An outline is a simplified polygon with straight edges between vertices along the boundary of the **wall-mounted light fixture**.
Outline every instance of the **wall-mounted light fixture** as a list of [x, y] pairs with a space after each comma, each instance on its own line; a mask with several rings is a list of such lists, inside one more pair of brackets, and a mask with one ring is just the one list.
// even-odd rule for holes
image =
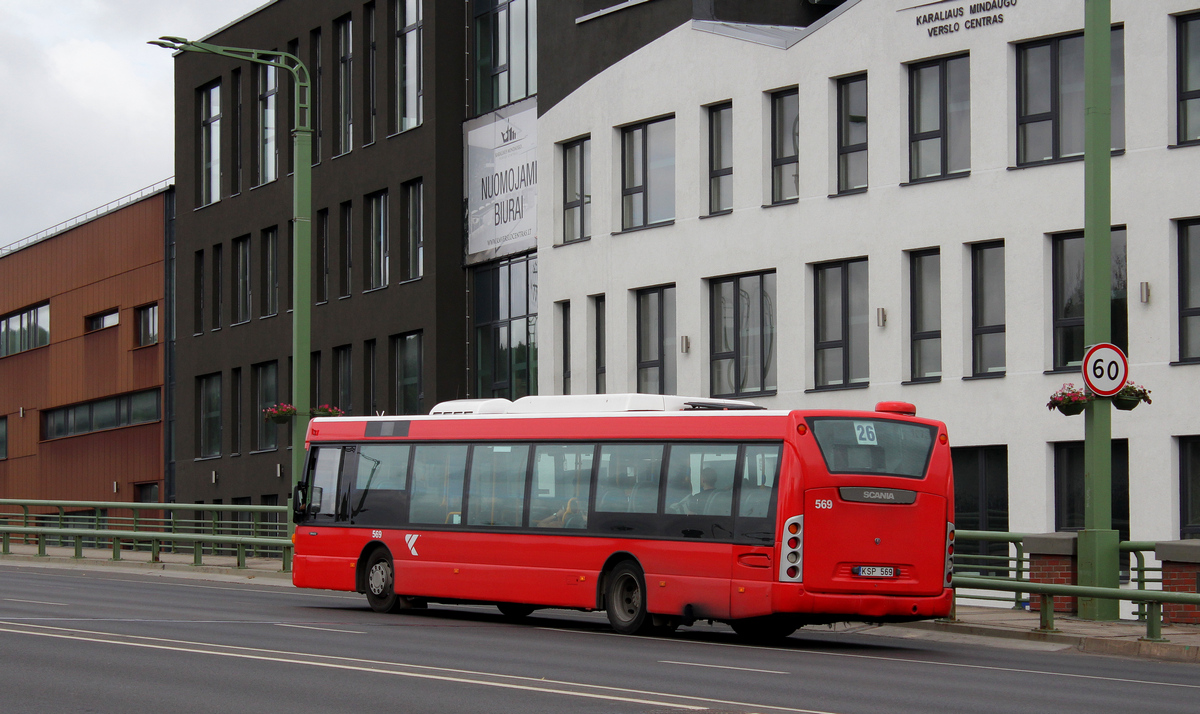
[[282, 475], [282, 468], [280, 463], [276, 463], [276, 477], [281, 479]]
[[117, 493], [118, 491], [118, 481], [113, 481], [112, 487], [113, 489], [113, 493]]
[[1139, 284], [1140, 303], [1149, 303], [1151, 294], [1150, 286], [1149, 282], [1144, 281]]
[[216, 484], [218, 479], [218, 475], [216, 470], [211, 471], [211, 480], [212, 484]]
[[886, 308], [879, 307], [876, 314], [877, 320], [877, 326], [882, 328], [886, 326], [887, 316]]
[[689, 353], [690, 349], [690, 337], [685, 335], [680, 337], [680, 347], [681, 353]]

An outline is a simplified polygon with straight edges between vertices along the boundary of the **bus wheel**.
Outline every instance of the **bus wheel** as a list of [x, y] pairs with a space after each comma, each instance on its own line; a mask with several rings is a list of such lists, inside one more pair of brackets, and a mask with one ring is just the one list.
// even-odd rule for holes
[[513, 603], [498, 603], [497, 607], [501, 614], [510, 619], [517, 620], [523, 619], [529, 616], [536, 608], [532, 606], [528, 605]]
[[614, 630], [621, 634], [638, 634], [647, 629], [650, 619], [647, 613], [647, 603], [644, 579], [639, 567], [627, 561], [617, 565], [609, 575], [605, 596], [606, 613], [609, 621]]
[[798, 629], [798, 624], [778, 617], [769, 616], [733, 620], [729, 623], [737, 635], [744, 640], [760, 644], [771, 644], [778, 643], [792, 634]]
[[391, 557], [386, 550], [381, 548], [374, 551], [367, 561], [366, 596], [369, 604], [374, 611], [383, 613], [390, 612], [396, 609], [401, 599], [394, 591], [394, 569]]

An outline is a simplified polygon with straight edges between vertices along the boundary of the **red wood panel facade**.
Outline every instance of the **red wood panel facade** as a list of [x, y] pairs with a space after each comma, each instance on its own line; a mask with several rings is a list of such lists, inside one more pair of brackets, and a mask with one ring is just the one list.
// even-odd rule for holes
[[[157, 193], [0, 258], [0, 316], [49, 302], [49, 345], [0, 358], [0, 417], [7, 421], [7, 458], [0, 459], [0, 497], [83, 500], [134, 500], [136, 484], [158, 484], [161, 495], [164, 469], [162, 420], [55, 439], [44, 440], [43, 413], [60, 407], [156, 388], [162, 415], [165, 341], [164, 260], [168, 194]], [[137, 346], [137, 307], [158, 305], [158, 343], [142, 347]], [[115, 309], [119, 311], [119, 324], [88, 333], [85, 317]]]

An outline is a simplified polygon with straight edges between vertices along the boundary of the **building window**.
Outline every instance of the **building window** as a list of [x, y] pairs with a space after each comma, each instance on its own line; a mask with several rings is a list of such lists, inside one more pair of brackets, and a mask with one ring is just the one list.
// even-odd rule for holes
[[250, 319], [251, 309], [251, 295], [250, 236], [233, 240], [233, 289], [232, 302], [233, 312], [231, 323], [236, 324], [244, 322]]
[[[1056, 531], [1077, 531], [1085, 528], [1085, 496], [1084, 441], [1054, 443], [1054, 450]], [[1128, 439], [1112, 439], [1111, 447], [1111, 527], [1118, 531], [1120, 541], [1129, 540], [1129, 482]], [[1128, 554], [1122, 554], [1123, 569], [1128, 568]]]
[[261, 237], [262, 246], [261, 267], [262, 298], [261, 305], [262, 316], [277, 315], [279, 308], [279, 268], [278, 233], [277, 228], [273, 227], [262, 232]]
[[1180, 361], [1200, 361], [1200, 221], [1180, 222], [1179, 231], [1179, 326]]
[[322, 95], [323, 97], [322, 34], [320, 27], [310, 31], [309, 48], [309, 69], [312, 79], [312, 101], [311, 112], [313, 133], [312, 138], [312, 161], [313, 165], [319, 164], [321, 159], [323, 128]]
[[674, 156], [675, 124], [673, 117], [626, 127], [622, 130], [622, 228], [626, 230], [674, 220], [675, 186], [675, 160]]
[[423, 181], [419, 179], [402, 184], [402, 202], [403, 242], [401, 258], [401, 280], [413, 280], [423, 277]]
[[640, 290], [636, 292], [637, 302], [637, 343], [636, 347], [637, 391], [641, 393], [672, 394], [676, 393], [676, 368], [675, 289], [672, 285]]
[[371, 1], [364, 6], [363, 25], [363, 44], [366, 54], [363, 71], [364, 93], [364, 116], [362, 132], [364, 145], [369, 144], [375, 141], [377, 107], [377, 82], [376, 77], [377, 51], [375, 29], [376, 22], [375, 3]]
[[1178, 144], [1200, 141], [1200, 15], [1191, 15], [1178, 18], [1177, 62]]
[[475, 77], [476, 113], [480, 114], [537, 93], [537, 0], [474, 0], [475, 26]]
[[868, 343], [868, 268], [866, 259], [855, 259], [823, 264], [815, 266], [815, 323], [816, 327], [815, 368], [815, 384], [817, 388], [847, 386], [867, 383], [869, 378]]
[[1186, 436], [1179, 439], [1180, 457], [1180, 502], [1181, 506], [1180, 539], [1193, 539], [1200, 538], [1200, 436]]
[[1006, 348], [1005, 327], [1005, 274], [1003, 241], [972, 245], [972, 349], [973, 376], [1004, 375], [1006, 366], [1005, 357]]
[[376, 386], [376, 341], [373, 339], [364, 341], [364, 358], [363, 401], [364, 411], [368, 416], [377, 415]]
[[791, 89], [772, 94], [772, 130], [771, 135], [772, 157], [772, 203], [779, 203], [797, 199], [799, 195], [798, 186], [798, 148], [799, 134], [798, 113], [799, 109], [797, 89]]
[[321, 384], [321, 351], [316, 351], [311, 353], [310, 362], [310, 401], [312, 405], [318, 405], [322, 403], [320, 386]]
[[394, 0], [395, 24], [394, 61], [396, 84], [394, 117], [399, 119], [393, 122], [392, 131], [403, 131], [420, 125], [423, 120], [423, 87], [422, 66], [423, 0]]
[[339, 281], [339, 297], [349, 297], [351, 292], [352, 264], [352, 244], [353, 222], [352, 205], [350, 201], [340, 204], [340, 217], [339, 226], [340, 230], [339, 251], [340, 264]]
[[203, 206], [219, 200], [221, 167], [220, 160], [220, 122], [221, 118], [220, 83], [217, 82], [199, 90], [200, 118], [199, 157], [200, 170], [198, 203]]
[[152, 345], [158, 343], [158, 304], [152, 304], [136, 308], [135, 312], [136, 346], [141, 347]]
[[276, 361], [253, 365], [253, 375], [254, 383], [252, 388], [255, 395], [255, 417], [252, 422], [256, 425], [254, 437], [255, 441], [255, 450], [268, 450], [278, 448], [278, 426], [272, 421], [264, 417], [264, 409], [279, 403], [278, 386], [278, 366]]
[[777, 387], [775, 354], [776, 332], [776, 273], [769, 272], [714, 280], [710, 282], [711, 306], [711, 392], [714, 397], [737, 397], [774, 392]]
[[389, 280], [388, 231], [388, 193], [384, 191], [368, 197], [366, 201], [365, 229], [366, 233], [364, 289], [368, 290], [385, 287]]
[[[1052, 268], [1053, 280], [1053, 329], [1054, 369], [1077, 368], [1082, 362], [1084, 351], [1084, 235], [1080, 233], [1053, 236]], [[1126, 240], [1126, 232], [1123, 227], [1111, 230], [1111, 314], [1110, 341], [1128, 354]]]
[[414, 332], [393, 338], [394, 366], [394, 401], [393, 412], [397, 414], [424, 414], [422, 382], [423, 342], [421, 332]]
[[[1084, 88], [1084, 35], [1080, 33], [1022, 44], [1017, 48], [1017, 163], [1023, 165], [1082, 156], [1084, 152], [1085, 103]], [[1111, 33], [1112, 51], [1111, 72], [1111, 145], [1114, 150], [1124, 149], [1124, 86], [1123, 29], [1116, 26]]]
[[204, 250], [199, 250], [194, 253], [193, 295], [194, 321], [194, 335], [202, 334], [204, 329], [204, 317], [203, 319], [205, 296], [204, 273]]
[[838, 80], [838, 192], [843, 193], [863, 189], [868, 186], [867, 147], [867, 78], [864, 74]]
[[259, 184], [265, 184], [278, 178], [277, 106], [278, 84], [278, 71], [276, 67], [265, 65], [257, 65], [258, 83], [258, 144]]
[[0, 460], [7, 459], [8, 455], [7, 444], [7, 416], [3, 417], [0, 417]]
[[733, 168], [732, 157], [733, 141], [732, 104], [728, 102], [709, 107], [709, 215], [731, 211], [733, 207]]
[[242, 96], [242, 74], [240, 68], [236, 68], [231, 71], [230, 80], [232, 104], [232, 113], [229, 130], [231, 143], [232, 168], [230, 179], [230, 195], [240, 194], [242, 188], [243, 151], [242, 140], [242, 129], [244, 114]]
[[333, 349], [334, 362], [333, 385], [333, 394], [334, 404], [347, 414], [352, 413], [352, 349], [350, 345], [339, 346]]
[[527, 255], [495, 263], [475, 269], [475, 301], [476, 393], [481, 398], [499, 397], [513, 399], [537, 393], [537, 313], [538, 265], [536, 255]]
[[222, 414], [221, 373], [197, 377], [197, 393], [196, 402], [198, 406], [197, 423], [197, 453], [200, 458], [206, 458], [220, 456], [222, 435]]
[[212, 254], [213, 277], [212, 284], [212, 318], [211, 329], [216, 330], [221, 328], [221, 316], [223, 305], [223, 245], [213, 245]]
[[606, 302], [604, 294], [594, 297], [595, 318], [595, 393], [600, 394], [606, 393]]
[[48, 303], [28, 308], [0, 317], [0, 358], [49, 344], [50, 312]]
[[910, 308], [911, 330], [911, 377], [913, 381], [940, 379], [941, 373], [940, 289], [940, 253], [938, 249], [910, 252], [910, 276], [911, 298]]
[[590, 138], [584, 138], [563, 145], [564, 165], [564, 213], [563, 217], [564, 229], [563, 242], [566, 243], [589, 238], [591, 233], [590, 148]]
[[562, 378], [562, 394], [571, 395], [571, 343], [570, 339], [571, 327], [571, 305], [569, 301], [561, 302], [561, 356]]
[[114, 326], [119, 325], [119, 310], [115, 308], [101, 313], [88, 316], [85, 319], [85, 332], [92, 332]]
[[[957, 447], [951, 448], [955, 493], [955, 510], [954, 523], [957, 530], [1009, 531], [1008, 467], [1007, 446], [1000, 446]], [[1004, 541], [958, 541], [955, 555], [966, 556], [964, 563], [955, 567], [965, 566], [973, 572], [986, 575], [1009, 576], [1007, 572], [978, 568], [989, 564], [988, 560], [971, 558], [970, 556], [997, 556], [1008, 558], [1010, 545]]]
[[42, 438], [46, 440], [88, 433], [95, 431], [158, 421], [160, 417], [159, 389], [152, 389], [49, 410], [42, 411]]
[[[239, 454], [242, 450], [243, 393], [242, 388], [242, 371], [240, 367], [231, 368], [230, 390], [231, 404], [230, 412], [231, 422], [230, 437], [231, 435], [230, 453], [234, 455]], [[256, 427], [252, 418], [251, 422], [252, 430]]]
[[319, 304], [329, 300], [329, 209], [323, 209], [317, 212], [317, 238], [318, 244], [316, 254], [317, 265], [315, 272], [316, 276], [315, 285], [315, 302]]
[[334, 90], [336, 100], [334, 109], [336, 125], [334, 153], [338, 155], [350, 151], [353, 145], [353, 45], [352, 18], [347, 15], [334, 22], [335, 42], [335, 54], [337, 61], [336, 83]]
[[970, 86], [969, 57], [964, 55], [914, 64], [909, 69], [910, 93], [910, 180], [914, 181], [968, 172], [970, 168]]

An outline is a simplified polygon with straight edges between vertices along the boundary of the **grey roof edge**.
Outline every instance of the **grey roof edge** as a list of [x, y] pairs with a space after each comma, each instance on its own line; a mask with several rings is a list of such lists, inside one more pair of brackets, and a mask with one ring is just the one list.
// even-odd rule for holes
[[1078, 534], [1074, 532], [1054, 532], [1056, 533], [1033, 534], [1025, 536], [1023, 543], [1025, 552], [1029, 554], [1058, 555], [1075, 555], [1076, 551]]
[[1159, 560], [1186, 563], [1200, 563], [1200, 540], [1181, 540], [1177, 541], [1156, 542], [1155, 557]]
[[[860, 0], [848, 0], [824, 16], [807, 27], [780, 26], [700, 20], [692, 20], [691, 25], [694, 30], [720, 35], [749, 42], [786, 50], [808, 37], [860, 2]], [[772, 38], [773, 33], [777, 38]]]

